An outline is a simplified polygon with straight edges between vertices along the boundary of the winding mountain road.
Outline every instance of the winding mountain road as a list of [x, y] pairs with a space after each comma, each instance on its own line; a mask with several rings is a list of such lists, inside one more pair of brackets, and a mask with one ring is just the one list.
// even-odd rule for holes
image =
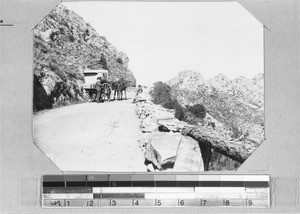
[[34, 116], [34, 142], [58, 167], [61, 171], [99, 171], [106, 172], [110, 171], [127, 172], [134, 171], [145, 172], [146, 170], [142, 153], [138, 145], [138, 140], [140, 136], [139, 124], [138, 119], [135, 113], [135, 105], [131, 103], [134, 93], [127, 93], [131, 99], [119, 101], [114, 101], [102, 103], [86, 103], [63, 107], [39, 113]]

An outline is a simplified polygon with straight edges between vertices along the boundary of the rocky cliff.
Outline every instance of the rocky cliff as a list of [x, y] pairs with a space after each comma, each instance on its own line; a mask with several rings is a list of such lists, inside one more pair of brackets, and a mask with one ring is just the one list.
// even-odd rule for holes
[[143, 132], [140, 142], [140, 147], [142, 150], [145, 160], [145, 164], [150, 172], [155, 170], [179, 172], [200, 171], [204, 171], [204, 164], [202, 159], [201, 150], [197, 141], [188, 136], [184, 136], [179, 132], [185, 128], [193, 128], [190, 125], [175, 118], [174, 111], [153, 103], [151, 98], [148, 94], [144, 92], [137, 97], [136, 109], [136, 113], [139, 119], [141, 131]]
[[167, 82], [167, 84], [179, 90], [184, 90], [188, 88], [190, 90], [194, 91], [198, 89], [204, 82], [204, 80], [200, 73], [196, 71], [186, 70], [179, 72], [176, 76]]
[[50, 108], [57, 105], [83, 101], [86, 99], [84, 93], [83, 87], [84, 81], [83, 73], [84, 69], [106, 69], [109, 73], [109, 79], [115, 81], [121, 77], [125, 78], [131, 86], [135, 86], [136, 81], [132, 73], [128, 68], [129, 57], [124, 53], [119, 51], [104, 37], [99, 35], [93, 27], [84, 21], [82, 17], [67, 8], [61, 3], [45, 17], [34, 29], [34, 111]]
[[223, 132], [222, 125], [218, 124], [214, 128], [208, 124], [198, 125], [191, 125], [183, 121], [178, 120], [174, 115], [175, 111], [171, 109], [164, 108], [163, 106], [154, 104], [148, 94], [142, 93], [136, 98], [137, 102], [136, 107], [136, 113], [140, 121], [140, 127], [144, 137], [139, 141], [144, 155], [145, 163], [148, 167], [151, 162], [154, 169], [165, 170], [179, 171], [183, 172], [190, 171], [219, 170], [236, 170], [253, 152], [260, 143], [246, 138], [235, 139]]
[[[183, 71], [166, 83], [171, 87], [170, 91], [172, 99], [177, 100], [181, 105], [185, 107], [185, 121], [196, 126], [189, 134], [200, 143], [207, 146], [212, 149], [211, 158], [209, 157], [210, 149], [201, 154], [203, 157], [208, 154], [209, 164], [208, 170], [236, 170], [240, 165], [261, 143], [264, 139], [264, 78], [263, 74], [259, 74], [251, 78], [241, 77], [231, 80], [224, 74], [220, 74], [206, 81], [204, 81], [200, 73], [195, 71]], [[206, 115], [203, 119], [195, 117], [195, 115], [189, 113], [190, 106], [198, 104], [204, 107]], [[224, 144], [224, 148], [219, 142], [220, 138]], [[244, 159], [237, 156], [244, 156]], [[206, 130], [211, 129], [211, 133]]]
[[[203, 104], [207, 112], [206, 120], [208, 119], [214, 122], [217, 130], [218, 128], [231, 137], [236, 139], [245, 137], [260, 142], [264, 139], [264, 107], [263, 74], [259, 74], [252, 78], [241, 77], [231, 80], [223, 74], [220, 74], [206, 81], [200, 80], [198, 84], [195, 84], [194, 73], [192, 76], [190, 72], [181, 73], [168, 82], [171, 87], [172, 96], [178, 100], [178, 102], [184, 106], [188, 105]], [[182, 81], [182, 75], [187, 80], [191, 79], [191, 81]], [[199, 72], [197, 75], [202, 76]]]

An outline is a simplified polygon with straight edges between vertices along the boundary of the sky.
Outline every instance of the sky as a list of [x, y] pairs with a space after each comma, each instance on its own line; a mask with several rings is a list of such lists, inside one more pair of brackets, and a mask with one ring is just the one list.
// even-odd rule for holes
[[91, 1], [93, 2], [67, 2], [63, 4], [81, 16], [87, 22], [96, 29], [99, 35], [103, 36], [119, 50], [127, 54], [129, 58], [129, 69], [133, 72], [138, 84], [151, 86], [153, 82], [169, 80], [182, 70], [192, 70], [199, 71], [205, 80], [222, 73], [233, 79], [239, 76], [252, 77], [258, 73], [263, 73], [263, 25], [239, 4], [235, 2], [102, 2]]

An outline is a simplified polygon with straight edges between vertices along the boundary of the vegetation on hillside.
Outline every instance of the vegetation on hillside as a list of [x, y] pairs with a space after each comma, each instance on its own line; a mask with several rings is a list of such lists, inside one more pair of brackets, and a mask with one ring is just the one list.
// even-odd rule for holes
[[226, 129], [231, 135], [231, 137], [235, 139], [251, 135], [252, 138], [261, 141], [263, 138], [263, 111], [260, 109], [256, 109], [240, 100], [235, 96], [229, 96], [228, 94], [218, 91], [214, 88], [210, 91], [205, 87], [201, 87], [198, 91], [180, 90], [172, 89], [171, 92], [172, 96], [176, 98], [180, 103], [186, 103], [184, 102], [199, 104], [205, 106], [206, 112], [210, 114], [211, 116], [224, 125], [224, 129]]
[[184, 118], [184, 111], [183, 107], [179, 104], [177, 100], [172, 98], [171, 95], [171, 88], [166, 84], [160, 81], [155, 83], [153, 88], [150, 92], [151, 97], [152, 96], [154, 104], [158, 104], [168, 109], [175, 109], [175, 117], [180, 120], [183, 120]]
[[103, 69], [108, 70], [109, 79], [113, 81], [123, 78], [132, 86], [135, 86], [136, 81], [132, 73], [128, 68], [129, 57], [124, 53], [119, 51], [104, 37], [99, 35], [93, 27], [84, 21], [82, 17], [70, 10], [66, 8], [63, 4], [59, 4], [56, 8], [49, 13], [34, 29], [34, 66], [33, 70], [34, 80], [34, 111], [38, 111], [54, 107], [60, 105], [66, 105], [71, 103], [84, 102], [86, 99], [83, 88], [84, 82], [83, 70], [88, 69], [92, 70], [96, 69]]
[[[195, 95], [187, 92], [189, 99], [193, 100], [197, 104], [191, 105], [187, 105], [183, 107], [174, 96], [174, 94], [178, 96], [177, 92], [179, 93], [183, 91], [173, 91], [171, 87], [165, 83], [161, 82], [155, 82], [150, 93], [154, 103], [161, 105], [166, 108], [171, 109], [175, 109], [175, 117], [180, 120], [188, 123], [194, 125], [207, 125], [205, 120], [207, 113], [208, 109], [215, 104], [216, 105], [213, 110], [210, 110], [209, 113], [214, 116], [219, 115], [211, 113], [216, 109], [223, 105], [214, 100], [209, 99], [205, 102], [203, 102], [205, 95], [200, 96], [196, 97], [201, 93]], [[230, 170], [235, 170], [241, 165], [236, 161], [232, 160], [232, 159], [212, 150], [212, 154], [209, 166], [209, 170], [215, 171]], [[232, 132], [236, 135], [240, 135], [242, 132], [235, 127]], [[217, 92], [214, 97], [218, 97]], [[209, 104], [209, 101], [213, 101], [214, 102]], [[201, 104], [198, 102], [202, 101]], [[206, 104], [208, 107], [207, 109]]]

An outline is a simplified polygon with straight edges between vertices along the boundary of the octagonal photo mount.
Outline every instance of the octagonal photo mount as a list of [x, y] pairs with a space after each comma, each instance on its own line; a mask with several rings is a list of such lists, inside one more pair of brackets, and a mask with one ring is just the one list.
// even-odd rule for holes
[[238, 3], [170, 2], [70, 2], [58, 4], [34, 29], [33, 112], [33, 142], [63, 171], [138, 172], [191, 172], [214, 171], [235, 171], [261, 144], [265, 138], [264, 129], [264, 100], [263, 25], [259, 22]]

